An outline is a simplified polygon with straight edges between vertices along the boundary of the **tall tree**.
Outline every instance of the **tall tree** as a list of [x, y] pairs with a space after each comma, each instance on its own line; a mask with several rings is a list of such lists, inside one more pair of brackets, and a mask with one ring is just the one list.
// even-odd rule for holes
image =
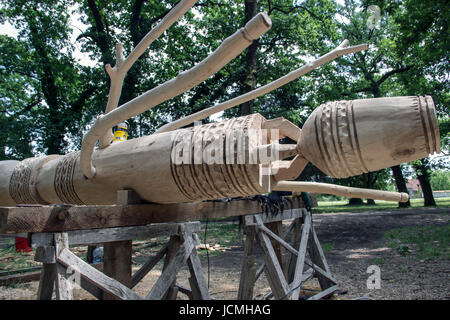
[[[70, 132], [74, 133], [78, 131], [78, 125], [81, 120], [83, 108], [87, 103], [90, 97], [96, 90], [93, 84], [82, 79], [82, 70], [76, 64], [72, 56], [73, 46], [69, 41], [69, 35], [71, 31], [69, 27], [69, 13], [67, 9], [70, 1], [4, 1], [1, 7], [2, 19], [8, 19], [19, 31], [17, 46], [22, 46], [25, 50], [21, 51], [22, 56], [18, 60], [27, 59], [25, 69], [19, 64], [13, 64], [5, 66], [12, 69], [13, 74], [21, 74], [30, 80], [22, 90], [34, 98], [32, 103], [22, 106], [6, 105], [10, 114], [14, 107], [15, 113], [25, 117], [32, 112], [39, 125], [33, 125], [34, 131], [39, 132], [42, 138], [42, 151], [58, 154], [65, 151], [68, 144], [64, 136]], [[12, 95], [17, 93], [6, 93], [6, 99], [13, 102]], [[8, 42], [15, 42], [10, 39], [2, 38]]]

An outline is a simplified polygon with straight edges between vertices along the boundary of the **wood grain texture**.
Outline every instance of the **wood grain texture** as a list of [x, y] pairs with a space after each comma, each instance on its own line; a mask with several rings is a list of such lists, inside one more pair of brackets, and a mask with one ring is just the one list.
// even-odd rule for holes
[[[144, 226], [122, 227], [98, 229], [94, 229], [67, 231], [69, 238], [69, 245], [103, 244], [109, 242], [128, 240], [137, 240], [153, 238], [177, 233], [180, 227], [180, 223], [161, 223], [159, 224], [152, 224]], [[53, 243], [53, 237], [52, 233], [33, 233], [31, 236], [31, 243], [33, 247], [38, 247], [37, 250], [41, 251], [40, 247], [48, 246]], [[184, 228], [190, 232], [198, 232], [201, 228], [201, 224], [198, 222], [188, 222], [184, 224]]]
[[[179, 222], [217, 218], [261, 213], [262, 210], [258, 202], [247, 200], [225, 202], [206, 202], [171, 204], [148, 204], [120, 206], [116, 205], [106, 206], [84, 206], [62, 207], [49, 206], [37, 207], [6, 207], [0, 208], [0, 233], [58, 232], [62, 231], [132, 226], [147, 225], [152, 223]], [[294, 207], [302, 207], [302, 202], [298, 198], [294, 198]], [[64, 218], [60, 219], [61, 214]]]
[[57, 258], [58, 262], [66, 266], [75, 266], [80, 273], [83, 278], [90, 282], [94, 285], [109, 293], [114, 295], [119, 298], [125, 300], [139, 300], [143, 299], [128, 288], [119, 282], [107, 276], [93, 267], [86, 263], [68, 250], [69, 249], [63, 249], [59, 254]]
[[327, 102], [315, 109], [302, 128], [302, 138], [299, 143], [300, 153], [327, 175], [338, 178], [344, 178], [389, 167], [425, 157], [436, 152], [440, 153], [440, 145], [437, 120], [433, 101], [431, 97], [396, 97]]

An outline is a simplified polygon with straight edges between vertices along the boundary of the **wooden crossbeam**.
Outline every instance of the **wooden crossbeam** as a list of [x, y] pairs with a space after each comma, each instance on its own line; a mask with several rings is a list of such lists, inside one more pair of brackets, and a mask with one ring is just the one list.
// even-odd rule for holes
[[158, 252], [158, 253], [146, 262], [132, 277], [132, 281], [131, 288], [134, 288], [153, 268], [164, 256], [167, 252], [168, 246], [168, 244], [165, 244]]
[[[104, 244], [102, 243], [121, 241], [132, 239], [134, 240], [147, 239], [177, 233], [181, 223], [162, 223], [160, 224], [150, 224], [145, 226], [123, 227], [108, 228], [67, 231], [70, 245]], [[31, 243], [33, 247], [42, 247], [52, 245], [53, 241], [53, 233], [33, 233], [31, 236]], [[201, 224], [198, 222], [190, 222], [182, 224], [190, 232], [198, 232], [201, 228]]]
[[339, 286], [335, 285], [324, 290], [313, 296], [308, 298], [307, 300], [318, 300], [329, 295], [338, 289], [338, 287]]
[[[62, 232], [72, 230], [96, 229], [133, 226], [140, 226], [155, 223], [180, 222], [203, 220], [207, 219], [256, 214], [261, 213], [261, 207], [258, 202], [249, 200], [241, 200], [225, 202], [207, 202], [164, 204], [141, 204], [86, 206], [58, 206], [14, 207], [0, 207], [0, 233], [11, 233]], [[303, 202], [299, 197], [292, 198], [294, 208], [303, 207]]]

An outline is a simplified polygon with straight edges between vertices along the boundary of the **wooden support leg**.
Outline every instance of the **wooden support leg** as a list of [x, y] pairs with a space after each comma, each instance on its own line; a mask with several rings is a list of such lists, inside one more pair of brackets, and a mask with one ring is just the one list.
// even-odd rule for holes
[[[292, 246], [298, 251], [300, 243], [301, 232], [302, 226], [302, 218], [297, 218], [292, 222], [293, 226], [293, 233]], [[296, 266], [297, 258], [295, 255], [290, 255], [288, 265], [288, 270], [287, 275], [288, 283], [292, 283], [294, 276]]]
[[[57, 262], [56, 267], [57, 271], [55, 285], [56, 283], [56, 296], [57, 300], [73, 300], [73, 281], [79, 279], [80, 279], [79, 274], [77, 274], [77, 270], [70, 266], [65, 266]], [[67, 233], [59, 233], [54, 235], [55, 243], [55, 247], [57, 256], [64, 250], [69, 248], [68, 237]]]
[[300, 291], [300, 286], [302, 281], [303, 275], [304, 266], [305, 258], [309, 237], [310, 230], [311, 226], [311, 218], [310, 214], [305, 214], [303, 227], [301, 237], [297, 259], [296, 266], [294, 274], [294, 278], [291, 285], [292, 291], [292, 297], [291, 295], [292, 300], [298, 300]]
[[196, 248], [195, 247], [192, 237], [186, 237], [184, 241], [175, 255], [170, 261], [165, 268], [148, 295], [147, 295], [146, 299], [151, 300], [159, 300], [165, 297], [170, 287], [172, 286], [177, 274], [183, 265], [187, 260], [191, 254], [192, 250]]
[[256, 280], [256, 273], [255, 258], [253, 255], [253, 251], [255, 236], [255, 227], [245, 227], [244, 231], [246, 235], [246, 240], [244, 250], [244, 256], [242, 264], [240, 281], [238, 293], [238, 300], [253, 300], [253, 294], [254, 284]]
[[[163, 271], [167, 269], [167, 267], [169, 264], [173, 259], [179, 250], [181, 245], [180, 235], [172, 235], [169, 242], [167, 251], [164, 262]], [[176, 295], [177, 297], [178, 290], [175, 286], [176, 282], [176, 276], [175, 278], [172, 282], [172, 283], [163, 299], [164, 300], [176, 300]]]
[[[209, 293], [209, 289], [204, 275], [202, 269], [200, 259], [195, 248], [194, 248], [191, 253], [187, 261], [189, 269], [191, 276], [189, 280], [192, 292], [192, 300], [210, 300], [211, 298]], [[195, 245], [200, 244], [200, 240], [198, 238], [197, 234], [191, 234], [183, 233], [183, 238], [189, 237], [193, 237], [195, 241]]]
[[[328, 265], [324, 254], [320, 244], [317, 236], [313, 227], [311, 229], [310, 240], [311, 244], [309, 249], [310, 255], [312, 262], [322, 268], [328, 274], [331, 276], [331, 272]], [[320, 273], [317, 274], [318, 280], [322, 290], [325, 290], [337, 284], [331, 280]]]
[[[286, 298], [289, 291], [289, 286], [286, 280], [282, 269], [272, 245], [271, 241], [267, 235], [263, 232], [257, 232], [258, 237], [260, 245], [264, 252], [265, 264], [265, 269], [274, 297], [279, 300]], [[258, 225], [262, 225], [263, 224], [260, 216], [256, 214], [255, 219]]]
[[[108, 276], [118, 281], [124, 285], [130, 288], [132, 284], [131, 280], [132, 268], [132, 240], [126, 240], [124, 241], [120, 241], [105, 243], [104, 246], [104, 266], [103, 272]], [[119, 299], [105, 292], [103, 296], [103, 300], [114, 300]]]
[[57, 271], [55, 246], [41, 246], [36, 249], [35, 261], [43, 263], [41, 272], [40, 279], [37, 296], [37, 300], [51, 300], [52, 298]]
[[194, 300], [211, 300], [208, 288], [201, 266], [200, 260], [195, 249], [194, 249], [191, 254], [187, 261], [191, 276], [189, 280], [192, 292], [192, 296]]
[[37, 300], [51, 300], [53, 292], [56, 275], [57, 272], [56, 267], [56, 263], [43, 263], [40, 278], [39, 286], [37, 296]]
[[[286, 274], [286, 265], [284, 259], [284, 250], [280, 243], [273, 239], [271, 239], [272, 245], [284, 274]], [[267, 223], [265, 224], [267, 228], [277, 235], [281, 237], [283, 233], [282, 225], [282, 221], [275, 221], [277, 222], [273, 222]]]

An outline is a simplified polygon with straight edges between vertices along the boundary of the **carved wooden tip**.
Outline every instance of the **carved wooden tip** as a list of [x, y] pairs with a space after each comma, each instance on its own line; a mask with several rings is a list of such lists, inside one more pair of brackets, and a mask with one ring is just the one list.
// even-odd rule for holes
[[245, 29], [252, 40], [258, 39], [263, 34], [271, 28], [272, 24], [270, 17], [265, 13], [263, 12], [257, 15], [249, 21], [247, 23], [245, 26]]
[[409, 199], [409, 195], [406, 193], [400, 193], [401, 198], [400, 198], [399, 202], [407, 202]]
[[302, 129], [302, 138], [299, 143], [299, 147], [303, 156], [328, 175], [338, 178], [344, 178], [389, 167], [414, 160], [423, 158], [440, 150], [439, 130], [432, 97], [412, 97], [394, 97], [330, 102], [322, 105], [315, 110], [308, 119]]

